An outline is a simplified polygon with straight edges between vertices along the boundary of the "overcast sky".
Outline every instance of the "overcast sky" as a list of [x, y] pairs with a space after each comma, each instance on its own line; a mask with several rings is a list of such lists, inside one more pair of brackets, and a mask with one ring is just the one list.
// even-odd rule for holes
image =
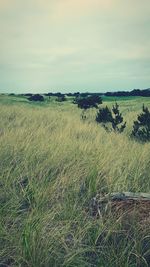
[[150, 0], [0, 0], [0, 92], [14, 92], [18, 93], [29, 92], [37, 92], [60, 91], [64, 92], [83, 91], [99, 92], [115, 90], [127, 90], [135, 88], [145, 88], [150, 87]]

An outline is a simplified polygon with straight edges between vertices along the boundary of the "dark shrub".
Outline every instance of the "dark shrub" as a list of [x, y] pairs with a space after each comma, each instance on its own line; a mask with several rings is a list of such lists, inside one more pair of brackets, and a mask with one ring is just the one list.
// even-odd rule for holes
[[137, 116], [137, 120], [135, 122], [134, 120], [133, 128], [131, 136], [143, 142], [145, 142], [150, 141], [150, 112], [146, 106], [145, 108], [144, 104], [142, 110], [143, 112]]
[[74, 103], [78, 105], [79, 108], [87, 110], [87, 109], [91, 108], [95, 107], [93, 108], [98, 108], [98, 105], [101, 104], [102, 104], [102, 100], [100, 96], [96, 95], [91, 95], [93, 96], [88, 96], [84, 98], [77, 97], [74, 102]]
[[[124, 123], [123, 124], [123, 119], [122, 115], [119, 110], [119, 106], [116, 102], [112, 109], [112, 112], [106, 105], [106, 107], [99, 109], [99, 111], [97, 113], [96, 120], [98, 123], [102, 123], [103, 127], [108, 131], [112, 131], [112, 130], [119, 133], [123, 132], [126, 126], [126, 122]], [[110, 123], [111, 123], [111, 128], [110, 128], [105, 124]]]
[[81, 108], [83, 110], [81, 116], [82, 120], [85, 120], [86, 118], [86, 110], [92, 108], [98, 108], [98, 105], [101, 104], [102, 104], [102, 100], [100, 96], [96, 95], [93, 95], [85, 97], [84, 98], [79, 96], [78, 94], [77, 96], [73, 102], [73, 103], [78, 105], [78, 108]]
[[66, 101], [66, 99], [65, 95], [61, 95], [57, 97], [56, 101], [61, 102]]
[[83, 110], [81, 115], [81, 119], [84, 120], [86, 119], [86, 110], [90, 109], [91, 108], [98, 108], [98, 105], [101, 104], [102, 104], [102, 100], [100, 96], [96, 95], [92, 95], [84, 97], [81, 97], [81, 95], [77, 93], [76, 96], [76, 97], [73, 101], [73, 103], [78, 105], [78, 108], [81, 108]]
[[9, 96], [15, 96], [15, 94], [14, 93], [10, 93]]
[[39, 94], [37, 94], [30, 96], [28, 99], [28, 100], [33, 101], [44, 101], [44, 97], [43, 96]]

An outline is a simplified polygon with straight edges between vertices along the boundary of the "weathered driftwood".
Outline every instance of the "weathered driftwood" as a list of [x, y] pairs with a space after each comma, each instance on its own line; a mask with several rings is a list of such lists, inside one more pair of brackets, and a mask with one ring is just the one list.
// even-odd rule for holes
[[113, 200], [125, 200], [129, 199], [138, 200], [142, 200], [140, 199], [147, 201], [145, 200], [150, 200], [150, 194], [146, 193], [141, 193], [125, 192], [121, 192], [123, 193], [115, 192], [117, 193], [112, 193], [110, 194], [110, 198]]
[[114, 213], [114, 214], [127, 212], [128, 213], [135, 212], [143, 213], [143, 217], [148, 216], [149, 218], [150, 214], [150, 194], [146, 193], [142, 193], [124, 192], [113, 192], [104, 196], [98, 195], [92, 199], [90, 207], [90, 212], [92, 216], [102, 216], [108, 212], [110, 211]]
[[147, 201], [146, 200], [150, 201], [150, 194], [146, 193], [141, 193], [125, 192], [114, 192], [109, 194], [108, 194], [102, 197], [99, 195], [97, 195], [94, 199], [93, 197], [93, 201], [95, 199], [96, 201], [96, 199], [100, 202], [111, 201], [116, 200], [121, 201], [121, 200], [123, 201], [131, 199], [136, 200], [143, 200]]

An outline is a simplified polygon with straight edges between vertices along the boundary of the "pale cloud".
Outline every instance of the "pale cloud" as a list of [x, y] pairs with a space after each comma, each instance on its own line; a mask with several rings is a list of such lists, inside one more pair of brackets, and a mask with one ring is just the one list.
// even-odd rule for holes
[[74, 16], [75, 14], [77, 15], [83, 13], [90, 12], [98, 8], [102, 9], [111, 8], [112, 5], [114, 4], [115, 0], [62, 0], [60, 1], [56, 1], [55, 5], [55, 9], [54, 10], [56, 11], [57, 15], [62, 16], [67, 16], [65, 15]]
[[0, 0], [0, 10], [8, 8], [11, 6], [12, 6], [12, 1], [8, 0], [3, 1], [5, 0]]
[[101, 12], [111, 8], [115, 5], [118, 0], [54, 0], [50, 1], [46, 0], [38, 0], [38, 4], [42, 10], [47, 10], [47, 14], [49, 14], [49, 20], [57, 22], [68, 21], [66, 20], [82, 17], [88, 16], [90, 15], [97, 10]]
[[14, 9], [18, 6], [38, 6], [42, 9], [49, 8], [54, 10], [59, 13], [66, 14], [69, 12], [73, 12], [72, 15], [77, 11], [85, 11], [97, 8], [111, 8], [117, 0], [28, 0], [24, 1], [20, 0], [0, 0], [0, 9], [7, 9], [14, 8]]
[[91, 9], [99, 7], [104, 8], [109, 8], [113, 6], [116, 1], [117, 0], [54, 0], [50, 1], [46, 0], [37, 0], [38, 4], [40, 4], [41, 7], [48, 7], [55, 6], [56, 9], [61, 9], [62, 13], [65, 12], [69, 11], [69, 10], [73, 12], [77, 10], [84, 10]]

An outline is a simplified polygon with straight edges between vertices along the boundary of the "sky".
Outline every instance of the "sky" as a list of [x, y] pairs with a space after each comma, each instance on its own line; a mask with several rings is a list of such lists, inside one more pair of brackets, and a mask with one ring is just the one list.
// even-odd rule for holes
[[6, 93], [13, 92], [18, 93], [33, 92], [31, 93], [54, 92], [74, 92], [78, 91], [83, 92], [100, 92], [122, 90], [130, 90], [136, 88], [146, 88], [150, 87], [150, 0], [43, 0], [0, 0], [0, 93]]

